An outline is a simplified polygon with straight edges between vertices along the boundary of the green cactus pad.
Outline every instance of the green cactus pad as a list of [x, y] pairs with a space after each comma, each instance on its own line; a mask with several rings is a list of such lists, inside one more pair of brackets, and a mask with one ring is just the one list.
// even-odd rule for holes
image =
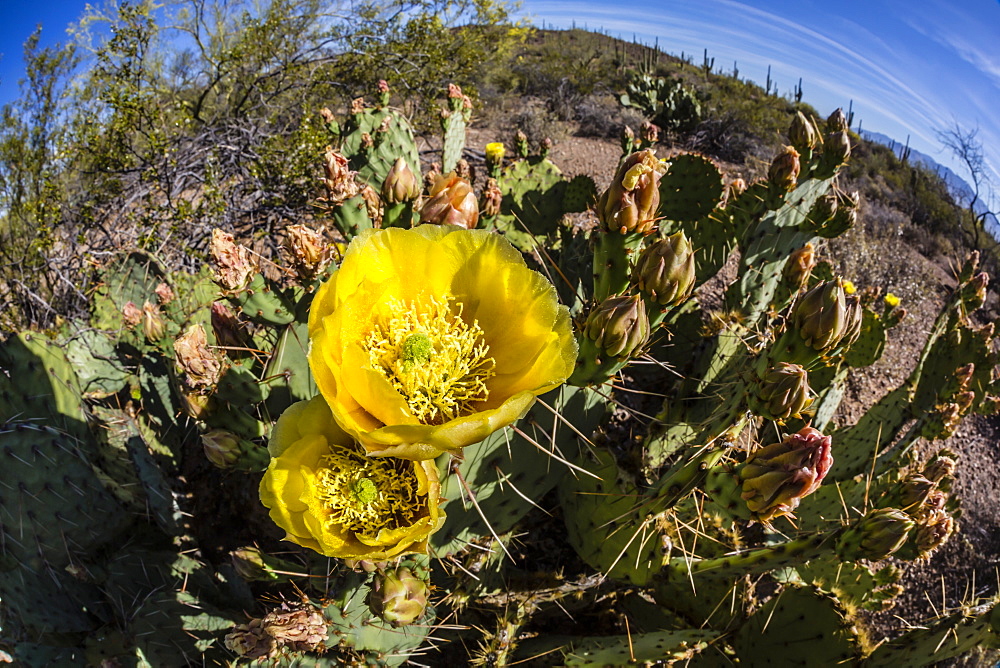
[[565, 653], [565, 666], [619, 666], [631, 664], [639, 664], [648, 665], [663, 662], [669, 663], [691, 659], [720, 637], [719, 631], [694, 629], [660, 631], [642, 634], [583, 638], [572, 643]]
[[681, 154], [672, 159], [666, 173], [661, 177], [659, 185], [660, 201], [658, 216], [668, 220], [682, 222], [695, 222], [704, 218], [717, 208], [721, 201], [724, 187], [722, 175], [717, 166], [708, 158], [695, 154]]
[[818, 660], [824, 665], [851, 665], [860, 659], [861, 651], [860, 630], [835, 598], [808, 587], [786, 587], [775, 595], [769, 602], [756, 611], [738, 631], [733, 639], [733, 646], [737, 656], [750, 662], [754, 657], [766, 656], [768, 665], [778, 667], [815, 665]]
[[586, 211], [595, 203], [597, 195], [596, 186], [592, 178], [586, 175], [581, 174], [576, 176], [567, 183], [563, 197], [563, 210], [567, 213], [573, 213]]
[[[379, 191], [386, 177], [397, 157], [403, 157], [414, 174], [421, 174], [420, 161], [411, 126], [405, 117], [390, 109], [384, 108], [368, 108], [357, 114], [350, 114], [343, 124], [341, 152], [348, 158], [350, 169], [357, 171], [357, 179]], [[373, 139], [372, 147], [364, 150], [362, 137], [365, 133]], [[387, 129], [383, 132], [379, 132], [384, 123]]]

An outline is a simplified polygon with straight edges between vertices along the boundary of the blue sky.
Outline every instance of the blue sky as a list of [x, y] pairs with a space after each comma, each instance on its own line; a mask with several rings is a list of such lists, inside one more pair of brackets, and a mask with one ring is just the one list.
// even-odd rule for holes
[[[902, 141], [910, 134], [911, 146], [950, 166], [964, 178], [965, 173], [942, 148], [934, 133], [957, 122], [963, 126], [978, 129], [994, 179], [1000, 189], [1000, 0], [917, 0], [874, 0], [858, 1], [769, 0], [752, 4], [729, 0], [665, 0], [654, 3], [624, 2], [620, 0], [524, 0], [521, 13], [537, 24], [598, 28], [629, 39], [632, 35], [651, 44], [658, 36], [661, 48], [672, 53], [689, 52], [699, 62], [704, 47], [726, 71], [737, 60], [741, 76], [763, 83], [769, 64], [782, 94], [790, 91], [802, 76], [805, 100], [825, 114], [853, 99], [855, 115], [867, 130], [878, 131]], [[0, 104], [17, 95], [17, 80], [23, 76], [21, 45], [39, 22], [43, 24], [43, 44], [65, 38], [65, 27], [82, 13], [87, 2], [75, 0], [50, 0], [44, 4], [10, 0], [0, 0]]]
[[967, 128], [978, 128], [995, 184], [1000, 188], [1000, 2], [993, 0], [915, 1], [879, 0], [828, 2], [771, 0], [752, 4], [730, 0], [674, 0], [652, 3], [623, 2], [619, 0], [580, 3], [557, 0], [524, 0], [521, 13], [537, 25], [589, 27], [651, 44], [658, 36], [661, 49], [676, 54], [686, 52], [699, 64], [706, 46], [717, 67], [730, 71], [737, 60], [741, 77], [765, 83], [768, 65], [781, 93], [789, 93], [802, 76], [804, 99], [824, 114], [853, 100], [856, 124], [859, 119], [865, 130], [881, 132], [902, 141], [910, 134], [910, 145], [952, 168], [964, 178], [966, 174], [942, 147], [934, 132], [957, 123]]

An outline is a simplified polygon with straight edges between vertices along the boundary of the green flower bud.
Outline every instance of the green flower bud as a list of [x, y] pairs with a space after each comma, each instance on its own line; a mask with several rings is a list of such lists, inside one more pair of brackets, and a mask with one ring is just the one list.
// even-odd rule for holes
[[981, 307], [985, 301], [987, 287], [989, 283], [989, 275], [985, 272], [978, 272], [969, 282], [962, 286], [960, 295], [963, 305], [967, 311], [973, 311]]
[[650, 332], [650, 327], [645, 308], [639, 296], [610, 296], [591, 312], [584, 328], [585, 335], [594, 342], [608, 356], [625, 359], [635, 356], [648, 339]]
[[748, 397], [751, 411], [760, 416], [773, 420], [782, 420], [797, 416], [812, 403], [807, 371], [799, 365], [781, 362], [767, 371], [755, 390]]
[[143, 329], [146, 340], [151, 343], [155, 343], [161, 340], [165, 334], [166, 328], [166, 324], [158, 306], [146, 301], [143, 306]]
[[411, 202], [419, 196], [421, 188], [420, 182], [406, 162], [404, 158], [398, 157], [384, 180], [381, 191], [382, 197], [386, 204], [394, 204]]
[[831, 438], [812, 428], [806, 427], [795, 434], [786, 435], [781, 442], [765, 446], [755, 451], [739, 469], [738, 474], [742, 484], [741, 496], [747, 503], [749, 509], [758, 521], [767, 522], [781, 516], [790, 516], [803, 498], [818, 489], [833, 463], [831, 448]]
[[476, 197], [470, 184], [453, 173], [440, 177], [430, 191], [430, 196], [421, 209], [419, 222], [424, 223], [443, 225], [448, 224], [473, 229], [477, 226], [479, 217], [479, 209]]
[[851, 154], [851, 146], [849, 134], [846, 130], [829, 133], [824, 142], [824, 153], [831, 162], [838, 165], [845, 163]]
[[908, 476], [899, 484], [898, 497], [898, 506], [905, 511], [914, 511], [924, 504], [931, 492], [936, 489], [936, 483], [919, 474], [913, 474]]
[[802, 296], [793, 310], [791, 319], [800, 336], [809, 347], [821, 353], [826, 353], [837, 347], [846, 332], [848, 321], [847, 296], [844, 291], [841, 278], [837, 278], [816, 285]]
[[267, 467], [270, 459], [266, 449], [243, 439], [236, 435], [224, 429], [212, 429], [201, 436], [204, 453], [209, 461], [218, 468], [225, 469], [234, 468], [245, 471], [259, 471]]
[[819, 133], [813, 121], [800, 111], [797, 111], [795, 116], [792, 121], [788, 135], [792, 145], [799, 153], [808, 153], [818, 145], [819, 141]]
[[953, 476], [957, 463], [953, 453], [949, 450], [943, 450], [938, 453], [926, 463], [922, 472], [923, 476], [935, 483], [939, 483], [946, 478]]
[[842, 109], [843, 108], [837, 108], [828, 118], [826, 124], [827, 133], [834, 133], [849, 130], [848, 124], [848, 120]]
[[620, 137], [622, 151], [624, 155], [630, 153], [635, 149], [635, 134], [632, 128], [627, 125], [624, 125]]
[[891, 508], [871, 510], [842, 534], [838, 542], [837, 554], [847, 561], [855, 561], [862, 558], [876, 561], [886, 558], [902, 547], [916, 523], [904, 512]]
[[623, 162], [611, 184], [598, 200], [597, 213], [604, 230], [609, 233], [631, 233], [648, 234], [653, 230], [659, 201], [659, 180], [666, 169], [651, 149], [630, 154]]
[[401, 627], [412, 623], [422, 616], [427, 604], [427, 586], [425, 582], [413, 574], [409, 568], [400, 567], [374, 577], [368, 599], [368, 605], [373, 614], [396, 627]]
[[529, 147], [527, 135], [520, 129], [515, 132], [515, 144], [517, 153], [520, 158], [527, 158], [529, 153]]
[[774, 188], [781, 192], [788, 192], [795, 188], [801, 167], [799, 154], [792, 146], [786, 146], [783, 151], [775, 157], [769, 169], [768, 179]]
[[655, 241], [644, 249], [639, 256], [633, 272], [633, 281], [644, 295], [654, 302], [663, 306], [679, 304], [688, 298], [694, 289], [696, 276], [695, 272], [694, 249], [683, 232], [679, 231], [669, 237]]

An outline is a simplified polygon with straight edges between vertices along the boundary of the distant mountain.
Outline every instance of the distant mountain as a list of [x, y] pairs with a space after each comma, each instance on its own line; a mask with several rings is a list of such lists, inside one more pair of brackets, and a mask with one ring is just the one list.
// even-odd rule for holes
[[[929, 156], [910, 147], [910, 161], [937, 173], [943, 179], [956, 201], [961, 203], [968, 202], [973, 195], [973, 190], [964, 179], [947, 166], [942, 165]], [[889, 147], [898, 154], [903, 150], [905, 144], [881, 133], [862, 130], [861, 134], [863, 138]], [[1000, 240], [1000, 222], [994, 214], [988, 214], [985, 220], [985, 229], [995, 238]], [[980, 214], [988, 210], [984, 202], [980, 201], [976, 203], [975, 211]]]

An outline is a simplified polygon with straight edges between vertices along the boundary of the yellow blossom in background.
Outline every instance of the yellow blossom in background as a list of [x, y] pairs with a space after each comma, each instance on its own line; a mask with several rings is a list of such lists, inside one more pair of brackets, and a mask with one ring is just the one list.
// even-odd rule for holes
[[574, 370], [577, 349], [567, 308], [558, 303], [555, 289], [543, 276], [527, 267], [520, 253], [503, 238], [485, 231], [425, 225], [412, 229], [367, 230], [353, 240], [337, 273], [318, 290], [309, 315], [310, 364], [318, 386], [341, 427], [360, 442], [371, 455], [426, 459], [476, 443], [521, 417], [539, 395], [561, 385]]
[[844, 280], [842, 283], [843, 291], [844, 289], [845, 294], [850, 295], [854, 294], [856, 292], [856, 288], [852, 281]]
[[445, 516], [438, 508], [440, 486], [433, 462], [410, 461], [391, 457], [373, 458], [366, 456], [364, 449], [337, 425], [324, 399], [319, 396], [290, 406], [282, 415], [274, 427], [268, 448], [272, 458], [260, 484], [260, 500], [269, 509], [271, 519], [287, 533], [285, 539], [328, 556], [353, 559], [386, 560], [404, 554], [426, 551], [427, 537], [441, 526]]
[[505, 155], [505, 148], [503, 143], [499, 142], [486, 143], [485, 150], [485, 155], [487, 160], [495, 164], [499, 164]]
[[892, 293], [887, 293], [884, 297], [885, 303], [891, 308], [897, 307], [900, 303], [900, 298]]

